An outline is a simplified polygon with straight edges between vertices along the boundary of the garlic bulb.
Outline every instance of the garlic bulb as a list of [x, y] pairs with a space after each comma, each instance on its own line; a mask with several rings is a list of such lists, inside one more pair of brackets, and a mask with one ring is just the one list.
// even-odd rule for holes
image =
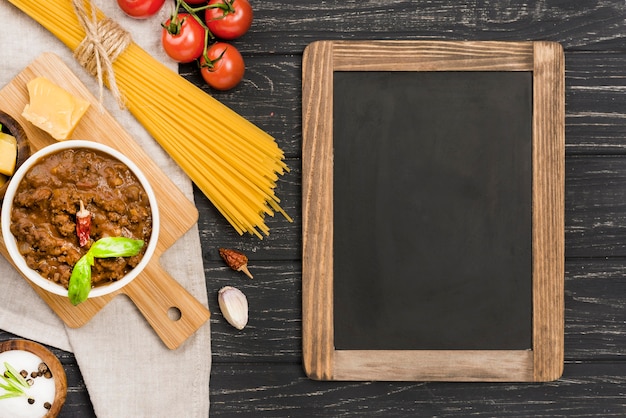
[[226, 286], [218, 291], [218, 301], [220, 309], [224, 317], [231, 325], [241, 331], [246, 325], [248, 321], [248, 304], [246, 296], [237, 288], [230, 286]]

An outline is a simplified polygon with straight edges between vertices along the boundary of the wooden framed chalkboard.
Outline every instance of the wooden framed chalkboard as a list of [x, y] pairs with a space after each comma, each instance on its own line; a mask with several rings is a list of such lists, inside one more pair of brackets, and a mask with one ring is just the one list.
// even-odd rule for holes
[[303, 62], [303, 352], [305, 373], [312, 379], [325, 380], [549, 381], [560, 377], [563, 367], [564, 313], [564, 58], [560, 44], [545, 42], [367, 41], [317, 41], [306, 47]]

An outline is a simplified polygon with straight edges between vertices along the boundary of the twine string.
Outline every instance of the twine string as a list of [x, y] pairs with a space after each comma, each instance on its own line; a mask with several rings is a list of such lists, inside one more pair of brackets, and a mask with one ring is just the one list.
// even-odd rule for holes
[[103, 102], [104, 79], [105, 75], [107, 83], [120, 108], [125, 108], [125, 102], [115, 80], [113, 65], [118, 56], [122, 54], [132, 42], [131, 35], [114, 21], [108, 18], [97, 20], [96, 7], [90, 7], [91, 11], [90, 16], [85, 6], [85, 0], [71, 0], [79, 22], [85, 31], [85, 37], [74, 51], [74, 56], [80, 64], [91, 74], [97, 78], [100, 91], [99, 99], [101, 107]]

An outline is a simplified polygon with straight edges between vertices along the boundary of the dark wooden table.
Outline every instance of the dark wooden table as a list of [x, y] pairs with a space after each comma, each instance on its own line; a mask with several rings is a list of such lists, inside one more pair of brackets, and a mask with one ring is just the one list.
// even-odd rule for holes
[[[247, 71], [243, 84], [232, 92], [211, 94], [276, 137], [287, 156], [292, 171], [281, 180], [277, 192], [295, 221], [292, 225], [279, 217], [270, 220], [271, 236], [261, 241], [250, 236], [238, 237], [200, 192], [196, 194], [207, 287], [211, 308], [213, 363], [211, 385], [211, 416], [500, 416], [626, 416], [626, 97], [626, 4], [624, 0], [521, 0], [341, 1], [252, 0], [256, 18], [250, 33], [235, 42], [246, 59]], [[336, 382], [316, 382], [305, 378], [301, 358], [301, 58], [305, 45], [319, 39], [549, 40], [561, 42], [566, 53], [566, 190], [565, 365], [563, 377], [555, 382], [541, 384]], [[239, 333], [227, 324], [217, 309], [216, 293], [220, 287], [235, 282], [247, 294], [250, 304], [249, 326]], [[79, 370], [72, 354], [54, 350], [61, 357], [68, 376], [69, 392], [61, 417], [86, 417], [94, 414]], [[255, 279], [247, 282], [224, 266], [216, 250], [221, 246], [240, 248], [248, 254]], [[201, 85], [201, 81], [191, 65], [181, 67], [180, 74]], [[12, 335], [0, 332], [0, 340]]]

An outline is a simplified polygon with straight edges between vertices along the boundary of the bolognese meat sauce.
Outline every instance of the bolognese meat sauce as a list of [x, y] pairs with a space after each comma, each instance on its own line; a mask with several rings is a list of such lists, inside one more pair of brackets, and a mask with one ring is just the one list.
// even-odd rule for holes
[[[67, 288], [73, 265], [87, 252], [91, 244], [100, 238], [121, 236], [149, 241], [152, 231], [152, 217], [148, 196], [140, 182], [127, 166], [113, 157], [95, 150], [83, 149], [69, 149], [46, 156], [33, 165], [19, 185], [13, 202], [11, 231], [16, 238], [19, 251], [24, 257], [29, 267], [39, 272], [43, 276]], [[137, 256], [124, 258], [96, 259], [92, 271], [92, 284], [97, 285], [119, 280], [139, 263], [145, 251], [145, 246]], [[82, 247], [77, 232], [77, 213], [81, 208], [81, 200], [92, 217], [89, 239]]]

